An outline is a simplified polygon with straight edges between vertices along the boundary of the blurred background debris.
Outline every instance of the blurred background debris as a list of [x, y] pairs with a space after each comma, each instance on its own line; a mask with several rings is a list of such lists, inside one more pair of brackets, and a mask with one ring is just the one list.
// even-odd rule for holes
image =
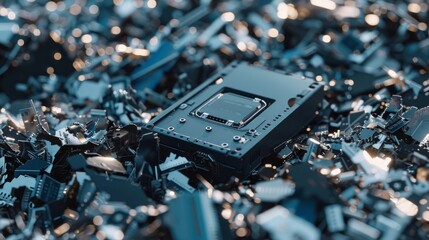
[[[422, 0], [299, 0], [295, 1], [269, 0], [214, 1], [206, 0], [2, 0], [0, 7], [0, 239], [13, 239], [293, 239], [429, 239], [429, 233], [429, 10], [429, 4]], [[231, 178], [229, 182], [218, 183], [203, 177], [190, 159], [172, 154], [165, 159], [158, 159], [159, 138], [144, 127], [148, 122], [214, 73], [236, 60], [249, 62], [319, 82], [324, 88], [323, 106], [318, 116], [297, 135], [287, 140], [279, 154], [268, 159], [247, 179]]]

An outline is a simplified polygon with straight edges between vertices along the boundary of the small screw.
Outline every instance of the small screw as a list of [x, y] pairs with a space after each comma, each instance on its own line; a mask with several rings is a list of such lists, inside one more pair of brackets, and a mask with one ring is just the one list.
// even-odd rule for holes
[[254, 129], [250, 129], [248, 132], [251, 134], [255, 134], [256, 132], [256, 130]]
[[175, 128], [171, 126], [166, 129], [169, 131], [174, 131]]
[[206, 126], [205, 130], [207, 131], [211, 131], [212, 129], [212, 127], [208, 126]]
[[235, 141], [238, 141], [242, 138], [240, 136], [236, 135], [234, 136], [233, 137], [234, 142]]
[[181, 123], [185, 123], [186, 121], [186, 119], [184, 118], [180, 118], [179, 121]]
[[221, 145], [223, 148], [227, 148], [228, 147], [228, 143], [223, 143]]

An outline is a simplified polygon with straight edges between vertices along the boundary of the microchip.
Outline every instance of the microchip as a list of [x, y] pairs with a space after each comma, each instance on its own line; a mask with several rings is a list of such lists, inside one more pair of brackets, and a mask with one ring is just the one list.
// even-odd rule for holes
[[159, 138], [159, 159], [165, 159], [172, 153], [189, 160], [202, 175], [214, 182], [221, 182], [226, 181], [232, 177], [245, 178], [262, 164], [264, 158], [276, 155], [285, 145], [287, 141], [305, 127], [316, 115], [321, 106], [323, 95], [322, 85], [309, 79], [297, 78], [281, 72], [269, 70], [252, 64], [235, 62], [221, 70], [149, 122], [146, 126], [149, 130], [157, 134]]
[[198, 117], [229, 126], [238, 128], [242, 127], [254, 117], [267, 106], [267, 103], [263, 100], [259, 98], [251, 98], [228, 92], [224, 93], [219, 93], [199, 107], [194, 113]]

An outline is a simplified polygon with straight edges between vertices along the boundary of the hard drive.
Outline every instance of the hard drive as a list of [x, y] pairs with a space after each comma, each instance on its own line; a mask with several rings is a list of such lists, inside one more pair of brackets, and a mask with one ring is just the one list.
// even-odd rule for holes
[[263, 159], [279, 151], [288, 139], [295, 135], [317, 115], [322, 102], [323, 94], [322, 85], [310, 79], [297, 78], [275, 70], [270, 70], [244, 62], [240, 63], [234, 62], [220, 71], [148, 123], [147, 128], [159, 135], [161, 160], [171, 152], [184, 157], [193, 162], [196, 168], [200, 169], [202, 174], [214, 181], [225, 181], [234, 176], [242, 179], [250, 175], [252, 171], [261, 164]]

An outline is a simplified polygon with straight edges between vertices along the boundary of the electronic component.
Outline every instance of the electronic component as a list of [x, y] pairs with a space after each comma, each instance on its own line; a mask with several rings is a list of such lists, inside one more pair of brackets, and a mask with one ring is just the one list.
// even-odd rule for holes
[[282, 206], [276, 206], [262, 213], [257, 216], [256, 221], [263, 228], [270, 233], [271, 239], [300, 239], [315, 240], [320, 238], [320, 231], [308, 222], [299, 217], [295, 216]]
[[244, 178], [253, 170], [261, 164], [262, 159], [281, 150], [282, 144], [299, 131], [314, 118], [320, 106], [322, 98], [322, 86], [317, 83], [307, 79], [300, 79], [245, 63], [233, 63], [211, 78], [163, 112], [159, 116], [148, 123], [147, 127], [159, 135], [162, 155], [168, 155], [171, 151], [190, 160], [195, 162], [197, 168], [203, 169], [213, 179], [221, 181], [226, 180], [233, 176]]
[[380, 233], [381, 234], [379, 230], [365, 223], [355, 219], [352, 219], [348, 221], [348, 235], [354, 237], [352, 238], [369, 239], [377, 239], [380, 237]]
[[261, 201], [268, 202], [277, 202], [293, 194], [295, 190], [295, 186], [292, 182], [288, 181], [285, 181], [281, 179], [274, 179], [276, 180], [259, 182], [255, 185], [255, 197], [260, 199]]
[[38, 159], [32, 159], [28, 161], [25, 164], [20, 166], [15, 170], [14, 175], [16, 177], [22, 174], [22, 175], [37, 176], [42, 170], [46, 169], [49, 165], [48, 163], [42, 160]]
[[164, 163], [163, 163], [159, 165], [159, 169], [160, 169], [162, 174], [163, 174], [175, 171], [175, 170], [179, 170], [187, 168], [191, 166], [193, 164], [186, 159], [187, 158], [181, 157], [177, 157], [176, 159], [176, 155], [172, 153], [171, 153]]
[[110, 201], [122, 201], [126, 203], [129, 207], [135, 207], [141, 205], [148, 204], [150, 201], [140, 187], [133, 184], [129, 184], [126, 178], [118, 176], [111, 176], [108, 180], [103, 176], [93, 171], [88, 171], [88, 173], [95, 185], [98, 191], [104, 191], [110, 195]]
[[340, 205], [330, 205], [325, 207], [325, 215], [328, 227], [329, 232], [333, 233], [334, 232], [342, 231], [346, 228], [344, 221], [342, 211], [342, 209]]
[[227, 222], [216, 213], [216, 208], [210, 198], [208, 197], [206, 192], [197, 192], [199, 193], [187, 194], [171, 201], [170, 206], [171, 211], [168, 212], [165, 217], [165, 221], [171, 232], [174, 239], [185, 240], [208, 239], [206, 240], [227, 239], [231, 238], [229, 231], [223, 231], [222, 225]]
[[33, 196], [47, 203], [54, 201], [55, 201], [60, 198], [65, 194], [65, 184], [59, 182], [53, 178], [46, 174], [44, 174], [37, 177], [37, 182], [36, 186], [33, 191]]
[[429, 107], [425, 107], [416, 111], [415, 113], [406, 127], [406, 134], [410, 135], [412, 138], [424, 144], [429, 142]]
[[183, 189], [188, 192], [191, 193], [193, 193], [196, 189], [191, 186], [188, 184], [189, 178], [187, 177], [183, 174], [178, 171], [175, 171], [168, 174], [167, 179], [171, 182], [167, 185], [171, 185], [169, 187], [172, 185], [171, 189], [175, 190], [178, 188]]

